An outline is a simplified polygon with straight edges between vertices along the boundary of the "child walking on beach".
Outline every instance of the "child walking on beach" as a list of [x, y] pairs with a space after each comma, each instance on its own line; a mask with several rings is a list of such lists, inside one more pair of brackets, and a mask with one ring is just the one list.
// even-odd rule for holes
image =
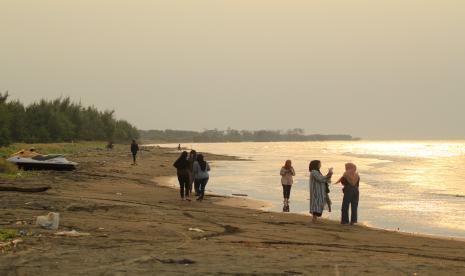
[[283, 196], [284, 200], [283, 203], [285, 207], [289, 205], [289, 201], [291, 189], [293, 182], [293, 176], [295, 176], [295, 171], [293, 167], [292, 166], [292, 161], [290, 160], [286, 160], [285, 164], [281, 169], [280, 173], [281, 177], [281, 182], [283, 189]]
[[341, 183], [344, 186], [343, 191], [343, 199], [341, 211], [341, 224], [349, 224], [349, 205], [351, 208], [351, 214], [350, 225], [356, 224], [358, 219], [358, 215], [359, 191], [360, 176], [358, 174], [356, 165], [352, 163], [346, 163], [345, 166], [345, 173], [335, 184]]
[[198, 201], [202, 201], [204, 197], [205, 192], [205, 188], [207, 184], [209, 179], [209, 175], [210, 167], [208, 163], [204, 160], [204, 156], [202, 154], [198, 154], [197, 157], [197, 162], [194, 163], [193, 168], [193, 169], [195, 180], [198, 184], [199, 188], [198, 189], [198, 194], [199, 194], [197, 199]]

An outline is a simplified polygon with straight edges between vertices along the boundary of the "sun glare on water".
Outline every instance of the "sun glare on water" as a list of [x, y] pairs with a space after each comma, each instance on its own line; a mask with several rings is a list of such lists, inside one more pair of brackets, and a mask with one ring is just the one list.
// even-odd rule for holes
[[346, 151], [356, 154], [365, 154], [385, 156], [413, 157], [420, 158], [451, 157], [465, 155], [465, 148], [463, 147], [463, 143], [458, 143], [450, 142], [452, 143], [429, 142], [366, 142], [362, 143], [353, 143], [346, 146]]

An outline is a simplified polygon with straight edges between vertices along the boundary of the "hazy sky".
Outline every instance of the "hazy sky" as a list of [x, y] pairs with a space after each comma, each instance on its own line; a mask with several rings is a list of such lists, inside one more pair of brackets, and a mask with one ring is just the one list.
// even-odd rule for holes
[[309, 133], [346, 133], [367, 138], [465, 138], [465, 1], [353, 0], [294, 1], [250, 0], [121, 1], [113, 0], [29, 0], [1, 0], [0, 5], [0, 91], [9, 90], [12, 97], [28, 103], [44, 97], [53, 98], [63, 95], [103, 109], [115, 109], [117, 117], [126, 119], [143, 129], [185, 129], [200, 130], [205, 128], [272, 129], [304, 128]]

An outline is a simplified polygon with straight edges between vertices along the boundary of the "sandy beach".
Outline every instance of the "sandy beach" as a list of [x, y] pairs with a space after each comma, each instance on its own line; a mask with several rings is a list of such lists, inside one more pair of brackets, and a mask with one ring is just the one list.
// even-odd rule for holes
[[[16, 179], [0, 179], [0, 185], [30, 187], [51, 186], [47, 192], [37, 193], [0, 192], [0, 228], [24, 230], [23, 242], [16, 247], [0, 254], [0, 275], [166, 275], [177, 274], [200, 275], [358, 275], [363, 274], [384, 275], [463, 275], [465, 271], [465, 242], [448, 238], [434, 238], [384, 231], [361, 226], [342, 226], [333, 221], [322, 221], [313, 225], [309, 216], [268, 212], [256, 209], [263, 203], [239, 198], [228, 198], [210, 195], [202, 202], [180, 200], [178, 191], [163, 185], [166, 178], [176, 174], [172, 164], [177, 155], [172, 149], [154, 148], [142, 152], [138, 166], [131, 166], [129, 147], [119, 145], [112, 151], [90, 148], [68, 158], [80, 163], [78, 170], [71, 172], [46, 172], [34, 177]], [[54, 230], [41, 229], [35, 225], [35, 217], [49, 212], [60, 212], [60, 226], [58, 231], [73, 230], [90, 235], [79, 237], [56, 236]], [[215, 160], [229, 160], [235, 158], [210, 154], [205, 157], [212, 162], [212, 169], [215, 170]], [[213, 178], [209, 185], [215, 184]]]

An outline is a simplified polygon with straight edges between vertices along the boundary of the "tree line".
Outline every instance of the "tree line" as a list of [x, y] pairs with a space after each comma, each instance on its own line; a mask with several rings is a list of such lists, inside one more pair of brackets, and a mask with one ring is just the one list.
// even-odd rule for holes
[[0, 146], [4, 146], [15, 142], [38, 143], [82, 141], [88, 141], [93, 140], [123, 142], [139, 138], [139, 131], [132, 125], [124, 120], [118, 120], [114, 118], [114, 111], [100, 111], [92, 106], [86, 107], [79, 103], [72, 102], [69, 97], [52, 100], [41, 100], [26, 106], [17, 100], [9, 100], [9, 93], [0, 93]]
[[306, 135], [303, 129], [298, 128], [285, 131], [277, 130], [258, 130], [254, 131], [229, 129], [225, 130], [217, 130], [219, 129], [206, 130], [199, 132], [195, 131], [173, 130], [140, 130], [141, 137], [144, 141], [181, 143], [192, 142], [267, 142], [290, 141], [342, 141], [359, 140], [349, 135], [342, 134], [338, 135], [328, 135], [316, 134]]

